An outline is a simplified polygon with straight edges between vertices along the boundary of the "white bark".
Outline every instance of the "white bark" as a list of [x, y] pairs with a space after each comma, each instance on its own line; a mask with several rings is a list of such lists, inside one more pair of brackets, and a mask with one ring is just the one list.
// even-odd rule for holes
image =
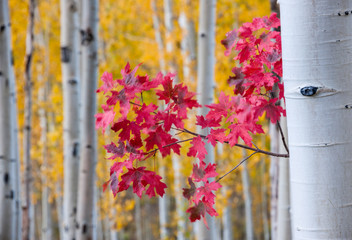
[[29, 240], [31, 236], [30, 231], [31, 222], [34, 219], [30, 217], [32, 209], [31, 202], [31, 183], [32, 179], [31, 175], [31, 158], [30, 153], [31, 147], [32, 105], [32, 66], [33, 52], [34, 30], [34, 16], [35, 4], [34, 0], [29, 0], [29, 18], [26, 37], [26, 45], [25, 68], [25, 113], [24, 111], [25, 118], [24, 122], [23, 153], [23, 165], [24, 169], [22, 181], [22, 228], [22, 240]]
[[162, 72], [165, 74], [166, 64], [165, 65], [164, 47], [164, 43], [161, 35], [159, 18], [158, 17], [157, 13], [158, 11], [155, 0], [151, 0], [151, 5], [153, 12], [153, 26], [155, 35], [155, 39], [157, 43], [158, 47], [159, 59], [159, 64]]
[[[279, 170], [278, 193], [278, 197], [277, 220], [277, 239], [282, 239], [291, 240], [291, 227], [290, 204], [290, 196], [289, 173], [289, 158], [283, 158], [279, 160]], [[283, 132], [286, 140], [287, 138], [287, 125], [286, 118], [281, 118], [280, 122]], [[281, 140], [279, 147], [280, 153], [287, 153], [287, 152]]]
[[78, 5], [77, 1], [67, 0], [61, 0], [61, 59], [62, 75], [63, 91], [64, 113], [63, 112], [64, 120], [63, 125], [64, 131], [63, 135], [64, 141], [64, 184], [63, 207], [63, 234], [62, 239], [67, 240], [72, 240], [75, 236], [77, 205], [78, 181], [79, 151], [79, 86], [80, 82], [79, 61], [78, 55], [79, 49], [79, 27]]
[[[294, 1], [280, 0], [281, 9], [283, 62], [283, 76], [285, 87], [290, 155], [290, 172], [293, 239], [350, 239], [352, 235], [352, 166], [351, 162], [352, 150], [352, 143], [351, 139], [352, 127], [349, 123], [352, 116], [351, 108], [352, 90], [351, 78], [352, 74], [352, 31], [352, 18], [351, 14], [352, 2], [347, 0], [325, 1], [316, 1], [300, 0]], [[305, 91], [308, 86], [318, 87], [317, 92], [311, 91]]]
[[[198, 81], [197, 84], [198, 102], [202, 105], [207, 105], [213, 103], [214, 75], [215, 55], [214, 51], [215, 43], [215, 20], [216, 0], [201, 0], [200, 3], [199, 26], [198, 35], [198, 66], [197, 77]], [[215, 220], [207, 214], [206, 217], [209, 227], [209, 231], [203, 223], [197, 222], [197, 239], [207, 240], [208, 239], [219, 239], [218, 233], [216, 227]], [[207, 163], [214, 163], [214, 149], [208, 142], [206, 145], [206, 149], [208, 153], [204, 161]], [[206, 115], [207, 111], [207, 108], [202, 108], [199, 113], [201, 115]], [[201, 134], [207, 134], [207, 129], [200, 131]]]
[[134, 195], [135, 205], [135, 213], [136, 231], [136, 239], [139, 240], [143, 240], [142, 231], [142, 221], [141, 206], [140, 202], [141, 202], [140, 198], [136, 195]]
[[80, 122], [80, 139], [81, 143], [80, 152], [79, 181], [78, 203], [76, 240], [92, 239], [96, 226], [94, 223], [94, 212], [96, 208], [94, 198], [96, 162], [96, 141], [95, 120], [94, 116], [96, 112], [96, 96], [98, 61], [97, 57], [98, 53], [98, 0], [82, 1], [81, 37], [81, 46], [82, 54], [81, 58], [82, 70], [82, 94], [81, 103], [82, 108]]
[[[266, 171], [266, 163], [265, 159], [261, 159], [261, 180], [262, 178], [261, 186], [262, 204], [261, 202], [262, 210], [262, 215], [264, 234], [264, 240], [268, 240], [270, 239], [269, 220], [268, 222], [267, 205], [268, 207], [267, 200], [267, 183], [265, 179]], [[263, 135], [262, 140], [264, 143], [265, 141], [265, 135]]]
[[[243, 192], [245, 204], [245, 210], [246, 230], [246, 239], [249, 240], [254, 240], [254, 230], [253, 225], [252, 206], [252, 200], [250, 190], [250, 181], [248, 173], [247, 163], [245, 160], [242, 165], [242, 174]], [[243, 150], [245, 154], [246, 152], [247, 151]]]
[[0, 180], [0, 239], [10, 240], [20, 236], [16, 230], [17, 219], [20, 214], [19, 203], [18, 198], [19, 188], [17, 184], [19, 176], [17, 170], [18, 165], [17, 140], [16, 132], [17, 125], [16, 115], [15, 83], [13, 69], [13, 64], [11, 61], [11, 33], [8, 3], [8, 1], [2, 0], [0, 3], [0, 83]]
[[[45, 107], [44, 107], [39, 110], [41, 130], [41, 140], [43, 149], [42, 150], [42, 157], [43, 159], [42, 170], [45, 170], [42, 174], [42, 222], [41, 235], [42, 239], [48, 240], [52, 240], [52, 212], [51, 214], [52, 205], [49, 200], [50, 194], [50, 190], [47, 184], [49, 179], [48, 179], [46, 170], [49, 168], [48, 159], [48, 154], [47, 137], [48, 127], [47, 115]], [[48, 82], [44, 83], [42, 78], [42, 86], [39, 93], [39, 100], [42, 104], [47, 102]], [[48, 60], [48, 58], [45, 59]]]
[[[270, 160], [270, 189], [271, 187], [270, 196], [270, 210], [271, 232], [271, 238], [272, 240], [276, 240], [277, 238], [277, 224], [278, 196], [278, 192], [279, 170], [279, 159], [276, 157], [271, 157]], [[270, 148], [271, 152], [279, 152], [279, 134], [278, 130], [276, 126], [270, 122], [269, 128], [270, 136]]]
[[[231, 213], [231, 207], [229, 203], [229, 201], [227, 198], [226, 204], [223, 210], [222, 223], [223, 221], [223, 240], [232, 240], [233, 238], [232, 224]], [[221, 188], [222, 194], [226, 196], [227, 194], [228, 188], [226, 185]]]

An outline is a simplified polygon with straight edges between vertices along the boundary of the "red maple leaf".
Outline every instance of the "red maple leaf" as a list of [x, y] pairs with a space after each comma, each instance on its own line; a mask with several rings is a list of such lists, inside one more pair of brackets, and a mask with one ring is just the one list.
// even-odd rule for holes
[[193, 167], [192, 179], [194, 179], [194, 181], [198, 182], [202, 181], [205, 182], [209, 179], [208, 178], [214, 177], [218, 175], [218, 173], [216, 173], [216, 164], [208, 164], [206, 167], [206, 163], [204, 161], [200, 161], [199, 164], [194, 164]]
[[125, 146], [123, 142], [121, 141], [119, 141], [119, 146], [117, 147], [112, 141], [110, 144], [104, 145], [105, 150], [106, 149], [108, 153], [112, 153], [114, 155], [111, 157], [108, 158], [110, 159], [114, 159], [123, 157], [125, 152]]
[[155, 194], [155, 190], [158, 195], [163, 196], [164, 192], [165, 192], [166, 184], [165, 184], [160, 181], [161, 177], [155, 174], [155, 172], [145, 170], [145, 167], [141, 167], [137, 168], [128, 168], [128, 169], [127, 173], [126, 173], [121, 176], [121, 180], [118, 184], [118, 192], [120, 192], [128, 189], [131, 183], [133, 184], [133, 191], [136, 195], [140, 197], [142, 196], [142, 192], [144, 191], [146, 186], [149, 185], [149, 187], [147, 190], [146, 194], [151, 197], [156, 195]]
[[191, 177], [189, 177], [188, 180], [190, 187], [191, 188], [183, 188], [183, 196], [189, 200], [192, 198], [196, 191], [196, 187]]
[[203, 160], [208, 153], [205, 147], [205, 143], [204, 142], [200, 136], [198, 136], [194, 138], [193, 139], [191, 142], [192, 146], [189, 150], [187, 154], [187, 156], [192, 157], [190, 156], [197, 157], [201, 160]]
[[160, 181], [163, 178], [155, 173], [155, 172], [145, 170], [142, 178], [142, 182], [143, 186], [145, 186], [149, 185], [148, 190], [147, 188], [146, 193], [150, 198], [155, 196], [155, 192], [160, 196], [162, 197], [163, 196], [165, 192], [165, 188], [167, 188], [166, 184]]
[[213, 192], [218, 190], [221, 186], [219, 183], [214, 181], [209, 183], [209, 181], [207, 181], [203, 184], [205, 185], [198, 188], [197, 187], [197, 191], [194, 196], [193, 200], [195, 204], [198, 204], [200, 200], [200, 199], [204, 199], [201, 201], [205, 202], [209, 205], [211, 205], [215, 204], [215, 195]]
[[275, 123], [280, 120], [281, 114], [285, 116], [285, 111], [281, 106], [277, 105], [275, 105], [278, 100], [276, 97], [275, 99], [271, 99], [268, 103], [268, 101], [262, 101], [261, 104], [256, 107], [255, 115], [256, 117], [261, 116], [265, 111], [266, 113], [266, 117], [270, 119], [272, 123]]
[[102, 128], [102, 132], [104, 133], [106, 128], [113, 122], [115, 116], [115, 112], [114, 112], [113, 108], [108, 108], [110, 107], [106, 105], [102, 105], [102, 107], [104, 111], [103, 113], [98, 113], [95, 115], [96, 121], [96, 129]]
[[109, 91], [116, 86], [117, 82], [113, 80], [113, 77], [111, 73], [106, 72], [105, 71], [101, 77], [102, 82], [103, 80], [103, 85], [96, 91], [97, 93], [103, 91], [105, 95]]

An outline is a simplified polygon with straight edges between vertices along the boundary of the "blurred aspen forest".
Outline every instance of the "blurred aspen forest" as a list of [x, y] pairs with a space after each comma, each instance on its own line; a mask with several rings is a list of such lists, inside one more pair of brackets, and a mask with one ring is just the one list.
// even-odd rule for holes
[[[64, 183], [64, 142], [63, 138], [64, 106], [60, 43], [60, 0], [36, 0], [34, 6], [32, 72], [31, 144], [30, 149], [31, 168], [30, 177], [30, 200], [32, 208], [29, 214], [30, 222], [29, 231], [30, 239], [64, 239], [63, 215]], [[191, 90], [196, 91], [197, 85], [197, 33], [199, 18], [199, 0], [175, 0], [171, 1], [153, 0], [100, 0], [98, 8], [99, 12], [98, 35], [98, 78], [106, 71], [111, 72], [115, 78], [120, 78], [120, 70], [129, 62], [133, 67], [142, 62], [139, 73], [154, 76], [160, 71], [167, 72], [177, 72], [178, 80], [184, 82]], [[102, 240], [131, 239], [145, 240], [158, 239], [197, 239], [193, 224], [189, 220], [186, 211], [188, 205], [186, 200], [177, 200], [192, 169], [193, 159], [187, 157], [185, 150], [179, 159], [179, 169], [175, 170], [175, 165], [169, 158], [163, 159], [159, 156], [154, 163], [145, 163], [157, 170], [163, 169], [163, 179], [167, 184], [165, 203], [161, 204], [157, 198], [137, 197], [130, 191], [118, 194], [115, 198], [110, 191], [103, 192], [102, 186], [109, 178], [109, 169], [113, 162], [109, 160], [105, 150], [102, 146], [117, 139], [113, 134], [97, 132], [97, 154], [93, 204], [88, 208], [94, 210], [93, 219], [93, 239]], [[223, 179], [221, 183], [224, 187], [216, 193], [216, 208], [219, 213], [215, 220], [219, 239], [269, 239], [275, 225], [271, 219], [275, 218], [275, 207], [277, 196], [277, 159], [257, 154], [244, 165]], [[233, 66], [233, 58], [224, 56], [224, 48], [220, 42], [230, 30], [254, 18], [269, 15], [271, 11], [270, 0], [216, 0], [215, 84], [214, 89], [215, 102], [221, 90], [230, 93], [227, 80]], [[23, 164], [25, 134], [25, 101], [26, 39], [29, 20], [29, 0], [8, 0], [17, 98], [18, 146], [22, 180], [26, 169]], [[215, 161], [218, 166], [217, 170], [222, 176], [249, 154], [244, 150], [223, 145], [215, 150]], [[262, 149], [270, 149], [270, 135], [255, 136], [256, 145]], [[97, 98], [97, 112], [101, 112], [102, 96], [95, 94], [91, 98]], [[264, 131], [269, 132], [269, 121], [262, 117]], [[166, 2], [172, 3], [166, 11]], [[196, 120], [190, 116], [190, 122]], [[166, 19], [171, 16], [171, 22]], [[162, 223], [161, 218], [167, 219]], [[98, 80], [98, 86], [102, 83]], [[184, 226], [181, 230], [178, 226]]]

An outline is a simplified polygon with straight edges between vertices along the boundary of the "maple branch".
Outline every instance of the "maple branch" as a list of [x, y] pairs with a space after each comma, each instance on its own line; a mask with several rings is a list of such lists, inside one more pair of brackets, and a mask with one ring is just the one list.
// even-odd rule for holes
[[[249, 150], [254, 151], [257, 153], [259, 153], [271, 156], [278, 157], [289, 158], [289, 153], [285, 154], [275, 153], [268, 151], [263, 150], [256, 147], [257, 148], [255, 148], [240, 144], [235, 144], [234, 146], [243, 148]], [[193, 132], [187, 129], [177, 129], [177, 130], [185, 132], [195, 136], [199, 136], [204, 139], [207, 139], [207, 136]], [[224, 141], [224, 143], [229, 143], [228, 141]]]
[[282, 141], [287, 152], [288, 155], [289, 153], [289, 149], [286, 143], [285, 137], [280, 123], [281, 122], [277, 121], [277, 125], [279, 129], [280, 134], [282, 139]]
[[[173, 143], [171, 143], [161, 147], [162, 148], [170, 147], [171, 146], [175, 144], [181, 143], [193, 140], [195, 137], [194, 137], [187, 139], [178, 141]], [[149, 155], [149, 154], [157, 152], [157, 151], [161, 149], [159, 148], [157, 148], [148, 152], [144, 153], [144, 155]]]
[[[254, 152], [247, 157], [245, 158], [233, 168], [229, 171], [216, 180], [216, 182], [218, 182], [233, 171], [235, 170], [247, 160], [255, 154], [260, 152], [258, 151], [256, 151]], [[258, 147], [257, 149], [259, 150]]]

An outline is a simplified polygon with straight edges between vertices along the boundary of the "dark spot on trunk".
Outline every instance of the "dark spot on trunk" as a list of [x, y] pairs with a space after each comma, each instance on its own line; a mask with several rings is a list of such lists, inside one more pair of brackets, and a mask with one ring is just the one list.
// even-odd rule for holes
[[3, 32], [5, 30], [6, 26], [5, 25], [1, 25], [0, 28], [0, 32]]
[[10, 177], [8, 173], [5, 173], [4, 176], [4, 182], [6, 185], [9, 181]]
[[206, 37], [206, 35], [207, 34], [203, 33], [199, 36], [204, 37]]
[[[79, 149], [79, 143], [77, 142], [75, 143], [74, 144], [72, 155], [75, 157], [78, 155]], [[75, 211], [77, 210], [75, 209], [74, 209]]]
[[71, 79], [67, 82], [69, 82], [69, 84], [74, 85], [76, 85], [78, 81], [75, 79]]
[[85, 223], [82, 228], [82, 233], [86, 233], [87, 231], [87, 225]]
[[61, 47], [61, 62], [66, 63], [68, 63], [70, 61], [71, 53], [71, 49], [68, 47]]
[[303, 96], [311, 96], [315, 95], [318, 89], [318, 87], [310, 86], [306, 86], [308, 87], [303, 87], [300, 91]]
[[94, 37], [91, 29], [89, 28], [85, 29], [87, 30], [82, 30], [80, 31], [81, 35], [81, 44], [84, 45], [89, 45], [94, 39]]
[[11, 190], [9, 194], [5, 196], [5, 198], [12, 199], [14, 198], [14, 191]]

